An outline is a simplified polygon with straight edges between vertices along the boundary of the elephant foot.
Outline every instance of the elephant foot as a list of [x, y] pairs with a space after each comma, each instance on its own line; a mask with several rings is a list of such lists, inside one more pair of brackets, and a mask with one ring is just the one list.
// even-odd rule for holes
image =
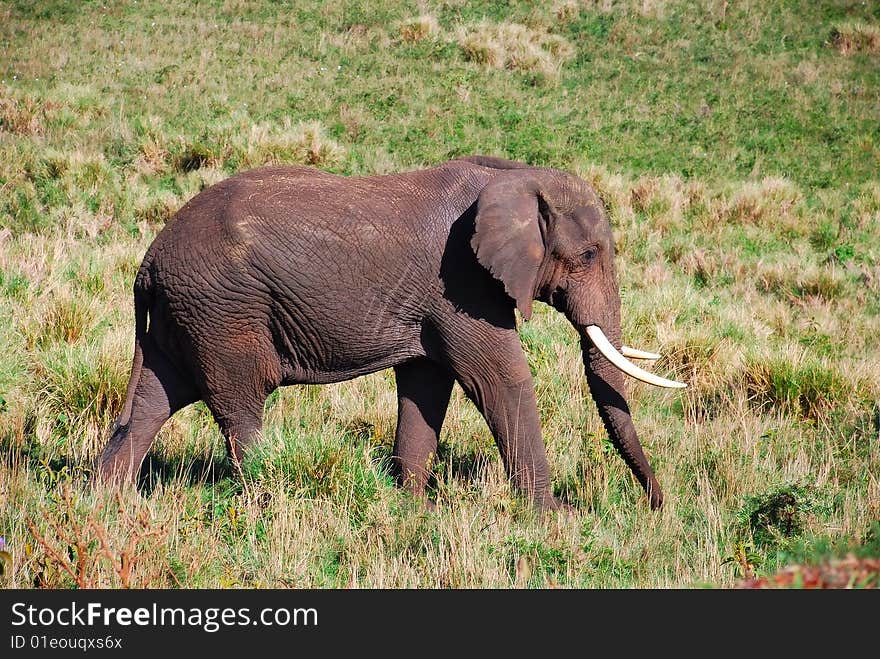
[[575, 518], [578, 514], [577, 509], [568, 503], [560, 502], [558, 506], [552, 510], [554, 512], [563, 514], [567, 519]]
[[541, 518], [545, 518], [552, 513], [563, 513], [568, 517], [574, 517], [577, 513], [576, 508], [554, 496], [548, 495], [538, 498], [533, 498], [533, 504], [538, 513]]
[[110, 488], [119, 488], [135, 483], [137, 474], [143, 457], [139, 448], [132, 440], [129, 424], [121, 425], [117, 422], [111, 427], [111, 436], [101, 455], [98, 459], [91, 481], [93, 486], [104, 486]]
[[436, 512], [436, 504], [433, 500], [429, 498], [424, 490], [420, 491], [414, 491], [410, 488], [405, 486], [399, 486], [401, 492], [405, 494], [407, 499], [411, 500], [414, 507], [419, 507], [430, 513]]

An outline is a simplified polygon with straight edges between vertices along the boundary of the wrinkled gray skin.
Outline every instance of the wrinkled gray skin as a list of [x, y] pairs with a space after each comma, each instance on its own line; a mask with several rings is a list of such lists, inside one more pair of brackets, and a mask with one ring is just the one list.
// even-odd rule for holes
[[568, 173], [487, 157], [451, 160], [433, 168], [385, 176], [347, 178], [304, 167], [269, 167], [241, 173], [202, 191], [176, 214], [148, 249], [134, 284], [136, 326], [134, 359], [125, 405], [100, 459], [99, 476], [108, 481], [132, 480], [160, 427], [180, 408], [203, 399], [219, 425], [233, 460], [239, 460], [260, 434], [265, 398], [280, 385], [339, 382], [391, 367], [395, 369], [399, 405], [394, 457], [400, 485], [422, 498], [453, 385], [457, 381], [487, 420], [512, 483], [541, 509], [556, 509], [560, 504], [552, 495], [533, 381], [516, 329], [514, 308], [528, 321], [535, 299], [561, 310], [579, 332], [587, 382], [611, 440], [646, 491], [652, 508], [661, 507], [662, 492], [641, 448], [625, 398], [623, 375], [598, 352], [584, 331], [588, 324], [598, 325], [617, 348], [621, 347], [620, 308], [611, 229], [603, 206], [591, 186]]

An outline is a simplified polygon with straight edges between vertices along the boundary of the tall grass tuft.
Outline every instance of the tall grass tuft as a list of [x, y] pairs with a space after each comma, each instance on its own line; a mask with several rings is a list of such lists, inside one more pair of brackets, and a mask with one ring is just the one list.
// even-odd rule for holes
[[549, 77], [555, 77], [564, 63], [574, 55], [574, 49], [564, 37], [537, 30], [516, 23], [481, 23], [462, 30], [459, 35], [458, 42], [469, 60], [489, 67], [539, 73]]
[[440, 26], [436, 18], [430, 14], [423, 14], [419, 16], [399, 22], [397, 26], [400, 37], [403, 41], [410, 43], [416, 43], [430, 39], [437, 38], [440, 33]]
[[859, 406], [865, 404], [859, 385], [855, 383], [836, 366], [802, 351], [791, 350], [770, 355], [762, 354], [751, 355], [746, 358], [742, 373], [743, 383], [750, 405], [765, 413], [789, 415], [812, 421], [828, 421], [833, 412], [843, 411], [842, 407]]
[[87, 332], [91, 327], [94, 317], [94, 312], [88, 303], [74, 297], [61, 295], [53, 298], [43, 317], [42, 322], [36, 327], [37, 335], [29, 340], [31, 346], [47, 347], [53, 343], [61, 341], [71, 344], [78, 342]]
[[862, 22], [853, 21], [836, 25], [831, 31], [831, 41], [834, 47], [843, 55], [852, 55], [858, 53], [875, 54], [880, 53], [880, 27]]
[[38, 439], [52, 446], [64, 446], [66, 452], [82, 460], [88, 460], [99, 452], [107, 429], [121, 409], [128, 377], [129, 355], [123, 356], [98, 347], [79, 349], [68, 346], [61, 346], [47, 353], [44, 361], [34, 367], [34, 376], [36, 388], [34, 413], [40, 420], [36, 432]]
[[47, 117], [57, 108], [57, 104], [43, 101], [29, 94], [15, 93], [11, 87], [2, 87], [0, 91], [0, 133], [5, 132], [22, 136], [35, 136], [43, 133]]
[[763, 180], [741, 186], [729, 198], [717, 205], [716, 213], [720, 220], [727, 222], [759, 225], [769, 223], [782, 226], [799, 225], [799, 220], [795, 214], [802, 199], [801, 192], [788, 180], [781, 177], [765, 177]]

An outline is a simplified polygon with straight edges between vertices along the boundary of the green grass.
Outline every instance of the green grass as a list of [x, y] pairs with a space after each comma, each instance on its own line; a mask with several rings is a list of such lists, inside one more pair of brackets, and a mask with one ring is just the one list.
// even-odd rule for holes
[[[747, 573], [770, 574], [792, 560], [814, 562], [848, 553], [877, 557], [880, 456], [880, 139], [880, 11], [876, 3], [627, 1], [351, 3], [217, 1], [197, 2], [0, 2], [0, 532], [14, 553], [14, 567], [0, 578], [12, 586], [295, 587], [644, 587], [731, 586]], [[484, 421], [456, 389], [430, 489], [438, 510], [429, 514], [394, 487], [388, 472], [396, 414], [391, 372], [331, 386], [287, 388], [269, 399], [263, 449], [239, 477], [224, 460], [222, 440], [203, 404], [191, 406], [166, 424], [150, 454], [144, 488], [121, 496], [85, 485], [123, 397], [132, 351], [131, 285], [142, 254], [164, 223], [197, 191], [241, 169], [271, 162], [308, 163], [343, 174], [385, 173], [485, 152], [574, 171], [593, 183], [609, 206], [617, 240], [625, 342], [664, 353], [652, 369], [690, 383], [677, 394], [632, 384], [629, 401], [647, 453], [666, 491], [666, 508], [651, 515], [639, 487], [609, 443], [585, 386], [575, 333], [558, 314], [540, 304], [520, 333], [535, 379], [555, 491], [579, 510], [574, 516], [540, 520], [512, 494]], [[132, 551], [131, 574], [107, 559]], [[81, 574], [62, 563], [86, 552]]]

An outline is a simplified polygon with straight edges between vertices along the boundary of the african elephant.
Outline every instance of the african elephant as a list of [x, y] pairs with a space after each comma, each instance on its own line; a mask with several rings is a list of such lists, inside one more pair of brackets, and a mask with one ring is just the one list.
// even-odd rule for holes
[[[238, 462], [260, 434], [266, 397], [280, 385], [338, 382], [393, 367], [399, 405], [393, 457], [399, 485], [423, 498], [453, 384], [457, 381], [486, 419], [513, 485], [542, 509], [555, 509], [532, 377], [517, 331], [515, 308], [528, 321], [535, 299], [562, 311], [579, 334], [588, 385], [610, 438], [647, 493], [654, 510], [662, 504], [662, 492], [639, 442], [624, 394], [624, 372], [660, 386], [685, 386], [645, 372], [621, 356], [620, 303], [615, 271], [612, 231], [598, 194], [584, 181], [565, 172], [479, 155], [452, 160], [431, 168], [384, 176], [343, 177], [306, 167], [274, 166], [243, 172], [204, 190], [183, 206], [149, 246], [134, 282], [135, 351], [124, 407], [100, 459], [98, 477], [113, 482], [132, 480], [161, 425], [180, 408], [203, 399], [222, 430], [231, 459]], [[629, 350], [629, 357], [658, 357]]]

